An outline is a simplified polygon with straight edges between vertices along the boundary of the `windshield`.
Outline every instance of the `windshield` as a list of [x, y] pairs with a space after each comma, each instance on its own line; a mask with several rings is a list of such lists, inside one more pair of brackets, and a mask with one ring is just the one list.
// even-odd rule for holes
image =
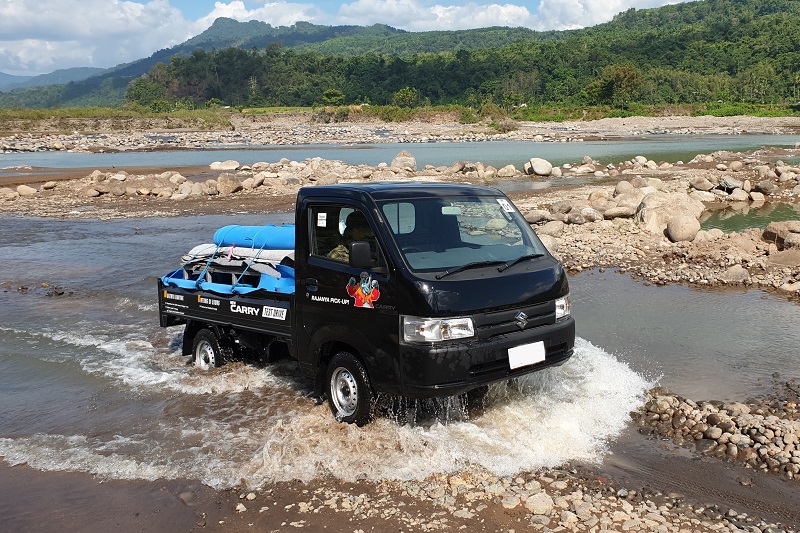
[[398, 247], [412, 270], [430, 272], [455, 269], [473, 263], [480, 263], [500, 265], [527, 256], [547, 255], [546, 249], [535, 235], [528, 224], [506, 197], [468, 197], [408, 199], [381, 203], [381, 209], [391, 229]]

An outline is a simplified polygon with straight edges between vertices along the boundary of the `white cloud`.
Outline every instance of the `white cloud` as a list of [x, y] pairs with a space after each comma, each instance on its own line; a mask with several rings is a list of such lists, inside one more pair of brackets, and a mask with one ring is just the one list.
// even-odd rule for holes
[[580, 28], [599, 24], [610, 21], [615, 15], [631, 8], [642, 9], [657, 7], [669, 4], [678, 3], [685, 0], [541, 0], [539, 4], [539, 19], [533, 29], [548, 30], [552, 29], [559, 30]]
[[155, 51], [184, 41], [192, 35], [180, 12], [170, 6], [168, 0], [152, 0], [145, 4], [126, 1], [106, 0], [42, 0], [35, 2], [20, 0], [6, 0], [0, 3], [0, 71], [11, 74], [32, 75], [58, 69], [79, 66], [109, 67], [151, 55]]
[[356, 20], [365, 25], [380, 23], [411, 31], [455, 30], [477, 28], [492, 26], [529, 26], [533, 20], [532, 14], [526, 7], [512, 4], [480, 4], [470, 3], [462, 5], [444, 5], [438, 4], [426, 6], [419, 0], [357, 0], [352, 3], [342, 5], [338, 13], [338, 24], [346, 24]]

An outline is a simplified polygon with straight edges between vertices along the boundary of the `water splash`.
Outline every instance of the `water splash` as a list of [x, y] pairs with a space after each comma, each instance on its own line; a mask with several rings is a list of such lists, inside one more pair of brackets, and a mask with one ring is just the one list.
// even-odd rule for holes
[[[422, 479], [434, 473], [448, 473], [479, 467], [500, 476], [557, 465], [569, 460], [600, 461], [608, 445], [626, 426], [630, 412], [644, 401], [644, 392], [652, 385], [610, 354], [578, 338], [574, 357], [561, 367], [552, 368], [506, 384], [492, 386], [485, 396], [485, 407], [468, 413], [456, 399], [442, 402], [440, 416], [427, 417], [424, 423], [409, 422], [402, 424], [384, 415], [363, 428], [335, 422], [326, 405], [318, 405], [307, 397], [306, 385], [281, 375], [287, 368], [258, 369], [242, 365], [229, 372], [195, 375], [187, 368], [166, 372], [177, 377], [158, 382], [158, 373], [149, 373], [150, 385], [188, 393], [168, 403], [158, 421], [129, 434], [87, 437], [42, 435], [0, 440], [0, 454], [13, 464], [25, 462], [36, 468], [82, 470], [109, 477], [151, 479], [157, 470], [158, 476], [196, 478], [215, 488], [235, 487], [243, 481], [252, 487], [275, 481], [331, 476], [348, 481], [360, 479]], [[120, 353], [127, 350], [114, 343], [106, 351]], [[228, 380], [239, 384], [234, 392], [224, 387]], [[197, 391], [217, 388], [223, 392], [204, 394]], [[193, 375], [197, 383], [184, 385], [188, 375]], [[132, 350], [149, 351], [145, 345], [136, 345]]]

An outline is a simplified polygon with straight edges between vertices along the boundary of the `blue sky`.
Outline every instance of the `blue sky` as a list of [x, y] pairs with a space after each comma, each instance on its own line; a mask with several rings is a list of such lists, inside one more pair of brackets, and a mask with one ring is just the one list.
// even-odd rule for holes
[[678, 2], [682, 0], [318, 0], [0, 0], [0, 72], [13, 75], [30, 76], [65, 68], [86, 66], [106, 68], [145, 57], [160, 49], [174, 46], [207, 29], [216, 18], [223, 16], [243, 21], [258, 20], [277, 26], [288, 26], [300, 20], [322, 25], [369, 25], [380, 23], [411, 31], [451, 30], [495, 26], [525, 27], [536, 30], [562, 30], [591, 26], [610, 20], [614, 15], [630, 8], [645, 9]]

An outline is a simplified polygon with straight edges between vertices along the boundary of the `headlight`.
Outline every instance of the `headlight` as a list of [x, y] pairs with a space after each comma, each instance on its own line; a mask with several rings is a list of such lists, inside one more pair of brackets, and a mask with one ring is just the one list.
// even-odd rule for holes
[[561, 298], [555, 300], [555, 306], [556, 320], [558, 320], [570, 316], [571, 312], [571, 302], [569, 294]]
[[471, 318], [455, 318], [447, 319], [425, 318], [410, 316], [402, 316], [402, 333], [404, 342], [435, 342], [473, 337], [475, 333]]

